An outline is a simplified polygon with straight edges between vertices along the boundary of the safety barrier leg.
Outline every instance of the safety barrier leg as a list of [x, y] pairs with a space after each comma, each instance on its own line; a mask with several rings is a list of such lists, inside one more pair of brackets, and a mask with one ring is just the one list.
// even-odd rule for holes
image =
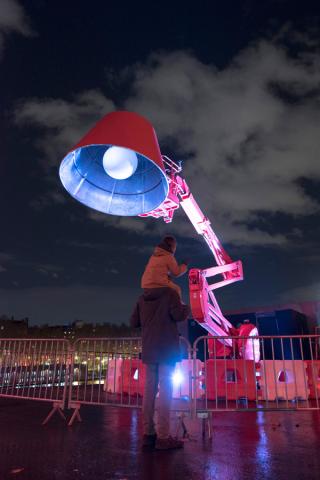
[[66, 422], [66, 418], [63, 412], [64, 406], [64, 402], [53, 402], [53, 405], [51, 410], [47, 416], [42, 423], [42, 425], [46, 425], [56, 412], [61, 416], [59, 417], [63, 418]]
[[181, 412], [178, 415], [178, 421], [176, 431], [176, 435], [174, 436], [178, 437], [179, 435], [179, 431], [182, 430], [182, 439], [188, 439], [189, 437], [189, 433], [184, 420], [186, 416], [185, 413]]
[[[211, 440], [212, 438], [212, 412], [208, 412], [208, 416], [206, 420], [206, 424], [207, 430], [206, 428], [208, 435], [208, 439]], [[205, 439], [206, 430], [204, 433], [204, 437]]]
[[78, 422], [81, 422], [82, 420], [80, 414], [80, 410], [81, 404], [76, 402], [70, 402], [69, 407], [71, 409], [73, 408], [74, 410], [72, 415], [68, 423], [68, 426], [72, 426], [74, 422], [77, 418]]
[[212, 437], [212, 412], [200, 412], [197, 414], [197, 418], [201, 420], [201, 424], [202, 438], [205, 439], [207, 434], [209, 441]]
[[73, 409], [73, 412], [71, 417], [68, 423], [68, 426], [72, 426], [75, 420], [78, 420], [78, 423], [82, 421], [80, 414], [81, 403], [72, 401], [72, 390], [74, 375], [74, 369], [75, 351], [74, 347], [70, 347], [68, 362], [69, 363], [68, 380], [68, 395], [67, 408], [69, 409]]
[[[53, 402], [53, 405], [51, 410], [47, 416], [42, 423], [42, 425], [46, 425], [56, 412], [59, 414], [62, 419], [66, 421], [66, 417], [63, 412], [65, 408], [67, 396], [68, 389], [69, 387], [70, 369], [69, 368], [68, 375], [66, 371], [66, 373], [63, 392], [63, 397], [61, 401], [57, 402]], [[68, 346], [68, 354], [67, 363], [69, 363], [70, 355], [70, 351], [72, 355], [72, 348], [69, 343]]]

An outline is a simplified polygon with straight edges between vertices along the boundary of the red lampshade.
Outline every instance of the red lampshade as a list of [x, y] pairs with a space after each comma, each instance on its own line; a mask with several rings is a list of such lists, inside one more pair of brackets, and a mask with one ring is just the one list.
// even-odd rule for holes
[[[166, 198], [168, 191], [168, 183], [156, 134], [150, 122], [136, 113], [124, 111], [117, 111], [106, 115], [82, 138], [63, 160], [60, 167], [60, 177], [64, 186], [71, 195], [79, 201], [90, 207], [103, 212], [118, 215], [137, 215], [149, 212], [158, 207]], [[122, 168], [122, 164], [126, 166], [126, 155], [134, 159], [134, 165], [125, 178], [112, 175], [113, 169]], [[105, 156], [116, 151], [116, 157], [112, 159], [112, 168], [108, 170], [104, 162]], [[113, 147], [121, 147], [117, 149]]]

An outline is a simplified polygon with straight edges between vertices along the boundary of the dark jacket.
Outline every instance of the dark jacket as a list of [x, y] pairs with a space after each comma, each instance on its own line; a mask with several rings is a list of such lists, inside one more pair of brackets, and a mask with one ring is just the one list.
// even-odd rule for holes
[[132, 327], [142, 327], [142, 361], [145, 363], [156, 363], [173, 364], [180, 360], [180, 356], [179, 335], [176, 323], [187, 319], [190, 314], [190, 306], [182, 304], [178, 295], [173, 289], [166, 287], [160, 288], [146, 289], [143, 295], [140, 296], [132, 314], [130, 321]]

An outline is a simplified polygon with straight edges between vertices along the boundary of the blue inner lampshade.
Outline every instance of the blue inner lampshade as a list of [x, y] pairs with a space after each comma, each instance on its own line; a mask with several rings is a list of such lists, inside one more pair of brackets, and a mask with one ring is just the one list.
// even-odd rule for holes
[[103, 166], [103, 156], [108, 148], [112, 147], [108, 145], [91, 145], [76, 149], [68, 154], [61, 163], [59, 173], [61, 181], [68, 192], [78, 201], [94, 209], [104, 213], [123, 216], [134, 216], [151, 211], [159, 206], [167, 197], [168, 189], [168, 182], [164, 171], [151, 160], [137, 152], [138, 163], [135, 173], [127, 179], [118, 180], [108, 175]]

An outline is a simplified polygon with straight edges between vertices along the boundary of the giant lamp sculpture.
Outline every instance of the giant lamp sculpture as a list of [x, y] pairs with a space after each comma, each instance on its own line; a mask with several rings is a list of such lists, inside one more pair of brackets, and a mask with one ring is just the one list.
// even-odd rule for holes
[[[78, 201], [96, 210], [109, 214], [123, 216], [151, 216], [157, 218], [162, 217], [166, 223], [171, 222], [175, 210], [181, 206], [196, 230], [204, 239], [215, 258], [217, 265], [204, 270], [191, 269], [189, 273], [189, 281], [190, 301], [193, 317], [199, 323], [212, 335], [222, 337], [228, 335], [230, 324], [221, 312], [213, 291], [226, 285], [243, 279], [242, 266], [241, 261], [233, 261], [225, 251], [213, 230], [209, 220], [205, 217], [190, 191], [185, 179], [181, 175], [181, 166], [161, 154], [156, 134], [151, 124], [143, 117], [135, 113], [118, 110], [107, 115], [98, 122], [63, 159], [59, 172], [62, 183], [68, 192]], [[220, 275], [220, 280], [209, 284], [207, 278]], [[220, 338], [226, 345], [231, 346], [231, 340]]]

